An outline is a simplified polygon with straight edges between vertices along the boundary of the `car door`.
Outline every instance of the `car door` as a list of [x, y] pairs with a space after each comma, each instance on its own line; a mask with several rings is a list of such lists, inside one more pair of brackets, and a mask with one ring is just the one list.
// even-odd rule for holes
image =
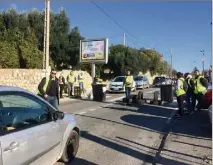
[[[49, 152], [53, 151], [52, 156], [60, 152], [60, 143], [62, 135], [59, 123], [53, 120], [52, 116], [46, 104], [33, 95], [21, 92], [7, 92], [0, 95], [0, 101], [1, 105], [0, 110], [0, 122], [1, 133], [0, 140], [2, 151], [3, 165], [9, 165], [30, 164], [40, 159], [41, 157]], [[54, 148], [58, 148], [57, 150], [53, 150]]]

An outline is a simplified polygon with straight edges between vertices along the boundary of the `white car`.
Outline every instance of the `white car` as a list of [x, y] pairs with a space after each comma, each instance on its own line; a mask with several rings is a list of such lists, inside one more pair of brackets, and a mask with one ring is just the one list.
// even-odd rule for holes
[[135, 75], [134, 80], [136, 84], [136, 88], [138, 89], [142, 89], [149, 88], [149, 81], [147, 77], [145, 76], [136, 76]]
[[208, 114], [210, 119], [211, 125], [212, 123], [212, 106], [213, 105], [209, 106], [208, 110]]
[[[123, 83], [125, 78], [124, 76], [119, 76], [117, 77], [116, 77], [110, 82], [109, 87], [109, 92], [125, 92], [125, 87], [123, 87]], [[136, 84], [134, 80], [133, 82], [133, 86], [132, 91], [136, 91]]]
[[35, 165], [54, 164], [56, 161], [61, 160], [65, 162], [70, 162], [75, 156], [78, 150], [79, 144], [80, 131], [76, 123], [76, 119], [73, 115], [64, 113], [56, 109], [47, 102], [42, 98], [26, 90], [16, 87], [0, 86], [0, 127], [1, 131], [0, 140], [0, 154], [1, 152], [0, 163], [2, 165]]

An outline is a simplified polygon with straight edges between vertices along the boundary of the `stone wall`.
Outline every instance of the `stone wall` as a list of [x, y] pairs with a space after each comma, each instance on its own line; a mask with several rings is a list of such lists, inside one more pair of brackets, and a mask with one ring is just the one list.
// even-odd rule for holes
[[[45, 70], [39, 69], [0, 69], [0, 85], [14, 86], [23, 88], [35, 93], [37, 93], [37, 87], [41, 80], [46, 74]], [[91, 87], [92, 79], [89, 73], [84, 71], [74, 71], [74, 75], [77, 77], [81, 72], [83, 73], [84, 81], [84, 85], [86, 89], [91, 91]], [[67, 75], [71, 72], [68, 70], [64, 70], [62, 71], [57, 72], [57, 77], [59, 77], [61, 73], [65, 78], [66, 80]], [[75, 85], [78, 86], [78, 82], [76, 82]]]
[[32, 92], [37, 92], [37, 87], [43, 76], [45, 76], [45, 71], [44, 71], [40, 69], [0, 69], [0, 85], [14, 86], [23, 88], [28, 90]]

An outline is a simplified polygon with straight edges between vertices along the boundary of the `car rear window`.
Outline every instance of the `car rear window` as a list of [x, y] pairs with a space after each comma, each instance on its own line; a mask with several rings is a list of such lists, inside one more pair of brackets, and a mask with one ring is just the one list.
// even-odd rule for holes
[[138, 77], [134, 77], [135, 82], [136, 81], [140, 81], [143, 80], [143, 76], [136, 76]]
[[162, 82], [166, 80], [166, 78], [164, 77], [155, 77], [154, 82]]
[[123, 82], [124, 81], [124, 77], [117, 77], [112, 81], [115, 82]]

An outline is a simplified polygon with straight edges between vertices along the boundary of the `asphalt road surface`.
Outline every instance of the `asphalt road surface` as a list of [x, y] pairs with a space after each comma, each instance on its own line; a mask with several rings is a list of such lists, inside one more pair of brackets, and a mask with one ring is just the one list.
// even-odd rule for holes
[[[144, 105], [139, 107], [135, 106], [126, 106], [121, 102], [115, 102], [116, 98], [120, 100], [124, 94], [108, 94], [106, 102], [102, 103], [91, 101], [80, 101], [65, 103], [60, 106], [62, 111], [75, 114], [77, 119], [78, 124], [81, 130], [81, 137], [79, 150], [76, 159], [69, 165], [137, 165], [158, 164], [158, 160], [160, 163], [159, 154], [162, 149], [162, 144], [164, 144], [172, 125], [175, 124], [171, 118], [176, 112], [175, 108], [168, 108], [148, 105]], [[168, 157], [166, 152], [160, 164], [171, 165], [182, 165], [172, 157]], [[156, 90], [151, 88], [144, 90], [144, 92], [151, 93]], [[65, 165], [62, 163], [57, 163], [54, 165]], [[166, 147], [172, 147], [169, 142]], [[173, 134], [173, 138], [178, 137]]]

